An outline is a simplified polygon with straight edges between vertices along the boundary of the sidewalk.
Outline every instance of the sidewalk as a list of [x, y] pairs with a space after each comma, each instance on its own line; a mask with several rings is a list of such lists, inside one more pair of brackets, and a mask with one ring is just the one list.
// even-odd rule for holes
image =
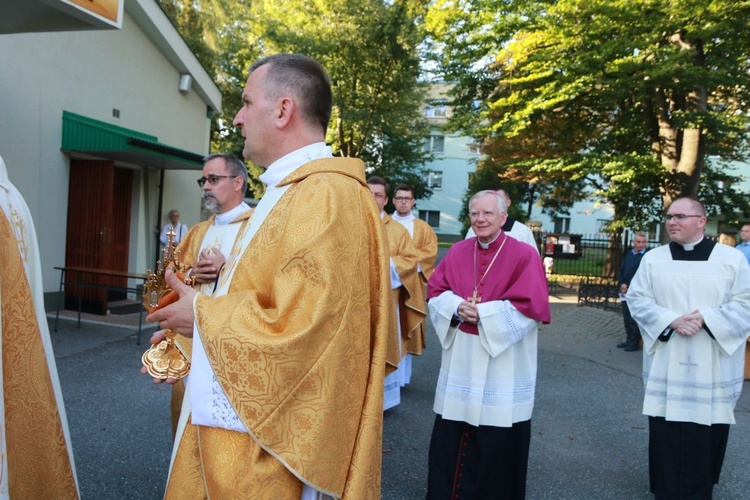
[[[572, 297], [552, 298], [552, 323], [539, 328], [538, 377], [530, 453], [527, 496], [528, 500], [651, 499], [648, 487], [647, 419], [641, 414], [643, 388], [641, 376], [642, 352], [625, 352], [615, 347], [624, 337], [620, 313], [577, 306]], [[82, 327], [77, 329], [76, 312], [61, 313], [59, 332], [51, 332], [72, 438], [82, 499], [113, 500], [162, 498], [171, 449], [171, 427], [169, 417], [170, 388], [155, 384], [139, 373], [141, 356], [156, 325], [144, 325], [141, 346], [136, 345], [138, 315], [82, 315]], [[424, 499], [426, 493], [427, 453], [434, 417], [432, 406], [441, 353], [429, 322], [426, 353], [415, 359], [412, 381], [402, 392], [402, 403], [384, 414], [382, 496], [384, 500]], [[750, 490], [750, 387], [746, 384], [736, 410], [737, 425], [732, 426], [721, 483], [714, 489], [714, 498], [725, 500], [746, 499]], [[51, 331], [56, 317], [54, 311], [48, 315]]]

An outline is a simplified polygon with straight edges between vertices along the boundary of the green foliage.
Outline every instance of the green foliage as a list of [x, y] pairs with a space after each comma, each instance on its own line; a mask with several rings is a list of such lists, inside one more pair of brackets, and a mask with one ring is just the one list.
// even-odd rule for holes
[[424, 37], [421, 25], [427, 2], [423, 0], [321, 0], [311, 3], [306, 0], [290, 0], [281, 4], [271, 1], [255, 3], [251, 12], [252, 29], [263, 42], [264, 53], [301, 52], [323, 63], [331, 77], [334, 94], [334, 111], [327, 136], [335, 152], [344, 156], [362, 157], [367, 166], [368, 174], [384, 176], [390, 184], [407, 183], [414, 186], [418, 198], [431, 194], [425, 184], [423, 165], [429, 157], [422, 149], [422, 142], [430, 130], [421, 115], [425, 96], [425, 87], [418, 82], [420, 67], [418, 48]]
[[[417, 81], [421, 71], [418, 47], [425, 37], [422, 25], [428, 2], [424, 0], [314, 0], [260, 1], [234, 0], [159, 0], [193, 50], [214, 76], [223, 96], [223, 112], [214, 117], [212, 129], [212, 150], [227, 151], [241, 155], [243, 138], [233, 130], [232, 121], [241, 104], [241, 94], [250, 64], [259, 58], [279, 52], [303, 53], [320, 61], [330, 73], [334, 94], [334, 109], [327, 140], [338, 155], [362, 157], [371, 173], [386, 177], [391, 184], [406, 182], [413, 185], [418, 196], [429, 196], [423, 173], [423, 165], [429, 157], [422, 149], [422, 141], [430, 131], [421, 115], [425, 88]], [[250, 164], [251, 189], [258, 198], [264, 189], [257, 179], [260, 169]]]
[[[612, 204], [616, 215], [610, 230], [616, 231], [624, 227], [642, 228], [656, 222], [664, 204], [679, 195], [699, 194], [710, 208], [727, 214], [739, 210], [750, 216], [748, 200], [733, 191], [729, 176], [713, 158], [748, 160], [746, 134], [750, 120], [750, 87], [746, 84], [750, 70], [750, 44], [745, 21], [750, 15], [750, 2], [695, 0], [689, 2], [668, 0], [572, 0], [548, 1], [499, 0], [438, 0], [426, 19], [445, 79], [457, 82], [451, 94], [456, 113], [451, 125], [480, 140], [487, 157], [477, 169], [488, 169], [501, 179], [536, 185], [538, 201], [550, 211], [562, 211], [577, 199], [588, 197]], [[715, 180], [725, 180], [723, 190], [716, 187]]]

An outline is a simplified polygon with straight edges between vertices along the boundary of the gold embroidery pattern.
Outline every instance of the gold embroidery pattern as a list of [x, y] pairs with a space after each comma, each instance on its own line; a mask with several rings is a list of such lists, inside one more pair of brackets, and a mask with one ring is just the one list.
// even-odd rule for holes
[[16, 209], [10, 204], [10, 225], [18, 246], [18, 249], [24, 264], [28, 266], [28, 254], [27, 241], [28, 241], [25, 222], [20, 216]]
[[[220, 298], [199, 297], [196, 304], [198, 326], [210, 361], [215, 366], [221, 385], [252, 436], [264, 448], [272, 451], [286, 467], [320, 490], [352, 498], [379, 498], [382, 430], [382, 406], [388, 288], [381, 223], [372, 209], [371, 193], [348, 176], [323, 174], [308, 177], [304, 182], [293, 185], [279, 201], [249, 245], [235, 273], [230, 290], [242, 290]], [[317, 306], [311, 310], [309, 296], [318, 296]], [[211, 314], [205, 313], [209, 301]]]
[[203, 499], [207, 498], [204, 486], [197, 432], [197, 426], [188, 424], [185, 428], [177, 453], [165, 494], [165, 500]]
[[55, 397], [52, 387], [49, 371], [31, 293], [17, 243], [7, 219], [3, 214], [0, 218], [0, 281], [2, 301], [2, 362], [6, 415], [6, 435], [8, 455], [9, 488], [10, 498], [77, 498], [77, 492]]

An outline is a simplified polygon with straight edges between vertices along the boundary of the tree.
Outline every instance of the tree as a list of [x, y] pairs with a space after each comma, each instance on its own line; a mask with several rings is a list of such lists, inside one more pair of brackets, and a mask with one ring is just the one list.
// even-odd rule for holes
[[284, 52], [300, 52], [315, 58], [325, 66], [331, 78], [334, 94], [334, 110], [327, 138], [336, 153], [346, 156], [362, 157], [370, 174], [384, 176], [390, 184], [407, 183], [415, 187], [415, 196], [422, 197], [432, 194], [426, 185], [423, 166], [428, 157], [421, 144], [430, 131], [421, 113], [424, 104], [425, 86], [419, 82], [420, 64], [418, 48], [424, 37], [421, 25], [428, 1], [424, 0], [321, 0], [313, 3], [303, 0], [289, 0], [281, 4], [272, 1], [256, 2], [251, 11], [252, 30], [262, 42], [265, 53]]
[[[242, 138], [232, 130], [233, 115], [241, 104], [240, 98], [250, 64], [260, 57], [279, 52], [303, 53], [320, 61], [329, 72], [334, 92], [334, 110], [327, 137], [336, 154], [362, 157], [370, 173], [384, 176], [392, 184], [406, 182], [414, 186], [417, 197], [429, 196], [422, 166], [430, 156], [422, 150], [422, 142], [430, 130], [421, 115], [424, 99], [424, 86], [419, 82], [420, 70], [419, 46], [424, 37], [422, 26], [428, 0], [321, 0], [314, 2], [290, 0], [284, 2], [228, 0], [160, 0], [164, 4], [178, 4], [176, 25], [191, 47], [209, 46], [217, 83], [222, 91], [224, 112], [214, 117], [212, 132], [212, 149], [242, 153]], [[262, 186], [257, 180], [260, 168], [250, 165], [252, 187], [257, 196], [262, 194]], [[181, 21], [188, 16], [179, 13], [190, 10], [201, 23]]]
[[721, 160], [748, 160], [747, 136], [750, 101], [750, 39], [745, 35], [750, 3], [725, 0], [566, 0], [554, 1], [496, 0], [439, 0], [428, 16], [428, 26], [440, 55], [439, 63], [447, 78], [457, 82], [453, 95], [456, 118], [452, 125], [481, 140], [487, 158], [480, 167], [535, 185], [566, 203], [586, 195], [612, 204], [615, 214], [609, 229], [615, 233], [625, 227], [646, 228], [660, 219], [662, 208], [678, 195], [700, 195], [710, 210], [731, 213], [738, 209], [750, 216], [749, 202], [731, 187], [736, 177], [721, 167]]

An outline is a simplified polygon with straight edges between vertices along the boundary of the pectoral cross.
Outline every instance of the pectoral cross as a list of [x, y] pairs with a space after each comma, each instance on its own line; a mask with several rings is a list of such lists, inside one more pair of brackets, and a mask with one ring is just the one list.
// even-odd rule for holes
[[471, 303], [474, 304], [475, 304], [482, 301], [481, 297], [478, 297], [477, 293], [477, 289], [474, 289], [473, 294], [470, 298], [469, 296], [466, 300]]

